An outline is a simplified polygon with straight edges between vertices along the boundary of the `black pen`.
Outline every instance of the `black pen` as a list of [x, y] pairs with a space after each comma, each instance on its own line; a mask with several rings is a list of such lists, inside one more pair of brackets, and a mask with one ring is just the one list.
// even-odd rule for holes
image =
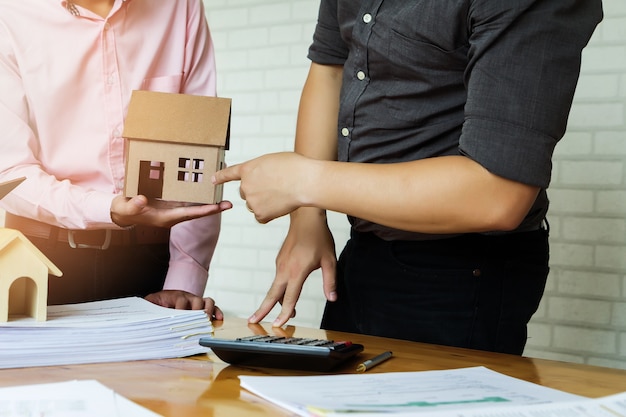
[[378, 355], [371, 359], [365, 361], [357, 366], [356, 371], [359, 372], [364, 372], [381, 363], [392, 357], [392, 351], [387, 351]]

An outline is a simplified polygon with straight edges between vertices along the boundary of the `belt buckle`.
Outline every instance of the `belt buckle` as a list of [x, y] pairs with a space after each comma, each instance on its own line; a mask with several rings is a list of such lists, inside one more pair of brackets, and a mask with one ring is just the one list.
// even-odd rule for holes
[[68, 243], [71, 248], [76, 249], [94, 249], [105, 250], [109, 248], [111, 241], [111, 229], [105, 229], [105, 238], [103, 243], [101, 246], [95, 245], [83, 244], [79, 243], [77, 244], [74, 237], [75, 231], [73, 230], [68, 230]]

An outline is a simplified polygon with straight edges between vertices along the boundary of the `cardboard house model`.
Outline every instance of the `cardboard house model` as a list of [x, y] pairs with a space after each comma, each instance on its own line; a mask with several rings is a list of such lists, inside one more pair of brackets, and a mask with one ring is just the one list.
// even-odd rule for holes
[[[49, 275], [61, 276], [62, 272], [19, 231], [0, 227], [0, 322], [8, 322], [11, 316], [21, 316], [32, 317], [39, 321], [46, 321], [47, 315], [48, 279]], [[15, 180], [0, 184], [0, 199], [25, 179], [20, 178]]]
[[175, 205], [188, 203], [197, 204], [214, 204], [222, 200], [223, 189], [222, 185], [214, 186], [210, 180], [212, 175], [224, 165], [225, 152], [229, 145], [231, 105], [231, 99], [214, 97], [144, 91], [133, 91], [125, 123], [123, 136], [126, 140], [126, 175], [124, 193], [126, 197], [132, 197], [140, 194], [155, 200]]

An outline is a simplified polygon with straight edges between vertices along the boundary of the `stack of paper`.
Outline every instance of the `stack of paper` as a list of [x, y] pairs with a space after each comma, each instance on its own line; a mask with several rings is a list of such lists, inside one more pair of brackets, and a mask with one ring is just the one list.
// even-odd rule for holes
[[127, 298], [87, 303], [53, 306], [48, 306], [47, 321], [39, 323], [32, 318], [12, 318], [9, 322], [0, 324], [0, 368], [10, 368], [154, 359], [181, 357], [208, 352], [208, 348], [199, 345], [198, 338], [212, 333], [212, 325], [205, 312], [200, 310], [177, 310], [157, 306], [141, 298], [131, 297]]

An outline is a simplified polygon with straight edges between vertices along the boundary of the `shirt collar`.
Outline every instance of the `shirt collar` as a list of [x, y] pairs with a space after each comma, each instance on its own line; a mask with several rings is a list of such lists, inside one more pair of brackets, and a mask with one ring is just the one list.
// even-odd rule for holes
[[[65, 0], [61, 0], [60, 5], [64, 8], [71, 14], [78, 16], [80, 14], [77, 9], [73, 2]], [[116, 10], [120, 5], [120, 3], [129, 3], [133, 0], [115, 0], [112, 10]]]

